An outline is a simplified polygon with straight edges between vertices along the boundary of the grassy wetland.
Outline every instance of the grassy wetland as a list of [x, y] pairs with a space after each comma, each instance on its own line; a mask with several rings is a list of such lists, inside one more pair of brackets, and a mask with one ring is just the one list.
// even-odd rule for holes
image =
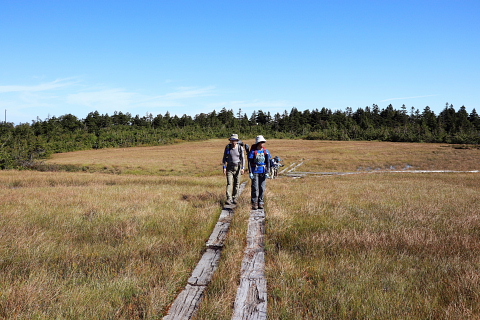
[[[286, 165], [303, 162], [298, 172], [357, 172], [353, 175], [308, 175], [302, 178], [282, 177], [267, 182], [267, 262], [266, 269], [269, 292], [269, 319], [475, 319], [480, 317], [480, 259], [477, 253], [480, 248], [480, 173], [399, 173], [390, 171], [435, 170], [473, 171], [479, 169], [480, 150], [441, 144], [273, 140], [266, 142], [272, 154], [280, 156]], [[221, 155], [225, 140], [211, 140], [169, 146], [83, 151], [55, 155], [47, 164], [51, 168], [77, 168], [68, 172], [0, 171], [1, 220], [0, 225], [0, 319], [159, 319], [182, 288], [203, 251], [205, 243], [219, 215], [224, 194], [224, 180], [220, 168]], [[197, 319], [230, 319], [242, 262], [249, 209], [249, 191], [247, 187], [238, 206], [221, 262], [198, 313]]]

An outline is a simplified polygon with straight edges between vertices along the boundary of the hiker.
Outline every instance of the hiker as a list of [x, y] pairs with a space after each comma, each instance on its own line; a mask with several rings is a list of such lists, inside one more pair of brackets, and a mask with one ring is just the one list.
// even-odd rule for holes
[[273, 179], [277, 177], [278, 177], [278, 169], [283, 166], [285, 166], [280, 162], [282, 161], [280, 157], [276, 156], [270, 160], [270, 177]]
[[225, 147], [222, 163], [223, 163], [223, 171], [227, 178], [226, 193], [226, 205], [236, 204], [238, 200], [238, 195], [241, 177], [244, 173], [245, 164], [243, 143], [239, 141], [238, 134], [232, 134], [229, 139], [230, 143]]
[[261, 135], [256, 137], [256, 143], [251, 147], [248, 157], [250, 173], [250, 177], [252, 181], [251, 188], [251, 201], [253, 210], [264, 208], [264, 197], [266, 189], [266, 179], [269, 178], [270, 166], [270, 152], [265, 147], [266, 139]]

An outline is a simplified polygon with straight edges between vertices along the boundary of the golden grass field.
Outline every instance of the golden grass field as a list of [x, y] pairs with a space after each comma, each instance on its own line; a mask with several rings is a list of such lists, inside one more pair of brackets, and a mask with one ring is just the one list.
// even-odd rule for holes
[[[428, 144], [412, 143], [325, 141], [287, 140], [269, 140], [267, 146], [272, 152], [272, 156], [279, 155], [287, 164], [305, 159], [306, 162], [301, 171], [322, 172], [335, 171], [339, 172], [350, 171], [366, 171], [394, 167], [398, 169], [403, 169], [408, 165], [417, 170], [478, 170], [480, 149], [473, 149], [455, 148], [451, 145], [443, 144]], [[207, 140], [209, 141], [194, 142], [158, 147], [140, 147], [120, 149], [104, 149], [57, 154], [48, 163], [83, 166], [88, 171], [100, 171], [116, 173], [144, 174], [155, 175], [186, 175], [205, 176], [217, 174], [221, 159], [221, 150], [228, 141], [222, 140]], [[244, 141], [250, 145], [254, 141]]]
[[[285, 176], [267, 182], [267, 270], [269, 319], [480, 319], [480, 259], [477, 253], [480, 247], [479, 173], [388, 173], [377, 169], [442, 170], [470, 171], [479, 169], [480, 150], [473, 148], [458, 149], [442, 144], [271, 140], [266, 143], [272, 154], [280, 156], [286, 164], [305, 162], [296, 170], [307, 172], [357, 172], [366, 174], [346, 175], [311, 175], [299, 179]], [[46, 163], [82, 167], [80, 172], [0, 171], [1, 220], [0, 225], [0, 319], [161, 319], [178, 291], [182, 289], [199, 258], [221, 210], [225, 183], [220, 164], [225, 140], [208, 140], [167, 146], [83, 151], [56, 155]], [[237, 208], [220, 265], [200, 308], [197, 319], [230, 319], [240, 273], [250, 206], [247, 187]]]

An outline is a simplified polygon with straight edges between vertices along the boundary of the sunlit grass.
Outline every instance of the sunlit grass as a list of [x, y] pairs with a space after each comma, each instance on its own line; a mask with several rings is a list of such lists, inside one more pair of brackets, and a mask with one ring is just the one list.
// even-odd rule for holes
[[267, 266], [269, 290], [269, 319], [471, 319], [480, 317], [480, 259], [477, 253], [480, 248], [479, 176], [471, 174], [400, 175], [396, 174], [364, 175], [295, 179], [279, 179], [270, 184], [268, 207]]
[[270, 151], [284, 159], [285, 164], [304, 162], [296, 171], [321, 172], [345, 172], [368, 171], [381, 169], [410, 170], [451, 170], [462, 171], [479, 169], [478, 162], [480, 155], [480, 150], [475, 148], [465, 149], [458, 149], [451, 145], [443, 144], [399, 143], [367, 141], [317, 141], [295, 140], [272, 140], [267, 142]]
[[[473, 170], [478, 170], [478, 160], [480, 156], [480, 149], [473, 148], [467, 149], [455, 148], [455, 146], [444, 144], [406, 143], [346, 141], [278, 140], [270, 140], [266, 137], [268, 141], [266, 147], [271, 151], [273, 156], [280, 156], [287, 166], [293, 163], [304, 162], [296, 171], [323, 172], [340, 172], [369, 171], [381, 169], [410, 170], [454, 170], [458, 171]], [[221, 154], [227, 141], [217, 139], [200, 142], [184, 143], [168, 146], [127, 148], [123, 149], [105, 149], [74, 152], [54, 155], [47, 163], [51, 164], [74, 165], [86, 171], [100, 171], [108, 173], [126, 174], [171, 175], [210, 176], [217, 175], [221, 161]], [[253, 141], [244, 141], [251, 145]]]
[[[268, 140], [267, 146], [273, 155], [281, 156], [286, 166], [304, 161], [298, 171], [323, 172], [365, 172], [348, 176], [314, 176], [298, 179], [286, 177], [267, 181], [267, 270], [269, 294], [269, 319], [472, 319], [480, 317], [480, 285], [478, 252], [480, 245], [479, 174], [402, 174], [368, 173], [377, 169], [458, 170], [478, 170], [479, 149], [458, 149], [442, 144]], [[220, 213], [220, 204], [224, 199], [225, 183], [220, 163], [226, 139], [156, 147], [83, 151], [56, 155], [46, 163], [79, 168], [79, 172], [0, 171], [0, 319], [160, 319], [178, 292], [182, 289], [204, 250], [205, 243]], [[249, 190], [248, 186], [240, 201], [220, 264], [199, 311], [198, 319], [230, 319], [240, 274], [249, 210]]]
[[153, 147], [144, 147], [109, 149], [103, 149], [57, 154], [50, 160], [45, 163], [52, 164], [71, 165], [76, 166], [85, 171], [92, 172], [101, 172], [119, 174], [125, 174], [173, 176], [182, 176], [187, 175], [200, 177], [218, 175], [220, 172], [223, 148], [229, 142], [226, 140], [213, 140], [198, 142], [183, 143], [172, 145]]
[[0, 173], [1, 182], [0, 193], [2, 206], [0, 260], [1, 269], [0, 282], [0, 318], [46, 319], [61, 318], [90, 319], [125, 319], [156, 318], [164, 312], [186, 280], [197, 262], [218, 215], [221, 193], [209, 191], [222, 188], [217, 178], [204, 178], [193, 181], [184, 177], [143, 177], [77, 173], [49, 173], [4, 171]]

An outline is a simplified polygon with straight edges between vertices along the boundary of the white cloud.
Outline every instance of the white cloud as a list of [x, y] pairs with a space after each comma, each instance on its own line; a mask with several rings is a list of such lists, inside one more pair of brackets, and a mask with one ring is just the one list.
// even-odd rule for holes
[[72, 81], [71, 77], [66, 79], [58, 79], [54, 81], [35, 85], [28, 86], [22, 85], [12, 85], [0, 86], [0, 93], [17, 92], [35, 92], [53, 90], [70, 86], [75, 84], [78, 82]]
[[185, 99], [200, 97], [216, 95], [213, 92], [215, 88], [214, 86], [209, 86], [207, 87], [181, 87], [177, 88], [177, 91], [165, 94], [165, 95], [158, 97], [162, 98], [170, 100]]
[[85, 106], [102, 110], [118, 111], [120, 110], [144, 108], [168, 108], [184, 106], [179, 100], [191, 99], [194, 98], [214, 95], [213, 90], [216, 87], [210, 86], [208, 87], [179, 87], [176, 91], [165, 94], [156, 96], [140, 94], [135, 92], [129, 92], [123, 89], [118, 88], [114, 89], [106, 89], [82, 92], [69, 94], [66, 99], [69, 104]]
[[193, 115], [203, 112], [209, 112], [223, 108], [232, 109], [236, 112], [241, 109], [243, 113], [249, 114], [255, 110], [269, 111], [273, 113], [282, 112], [286, 109], [290, 109], [295, 104], [290, 101], [278, 100], [263, 101], [259, 100], [237, 100], [218, 102], [218, 98], [207, 99], [219, 95], [216, 86], [187, 86], [174, 88], [162, 94], [147, 94], [122, 88], [88, 86], [73, 78], [67, 78], [34, 85], [14, 85], [0, 86], [0, 92], [2, 99], [0, 106], [4, 106], [14, 118], [14, 123], [29, 121], [38, 117], [44, 118], [48, 115], [59, 115], [71, 113], [79, 117], [85, 116], [85, 112], [96, 111], [111, 114], [115, 111], [128, 112], [132, 114], [142, 114], [149, 113], [156, 114], [168, 111], [172, 114], [186, 114]]

